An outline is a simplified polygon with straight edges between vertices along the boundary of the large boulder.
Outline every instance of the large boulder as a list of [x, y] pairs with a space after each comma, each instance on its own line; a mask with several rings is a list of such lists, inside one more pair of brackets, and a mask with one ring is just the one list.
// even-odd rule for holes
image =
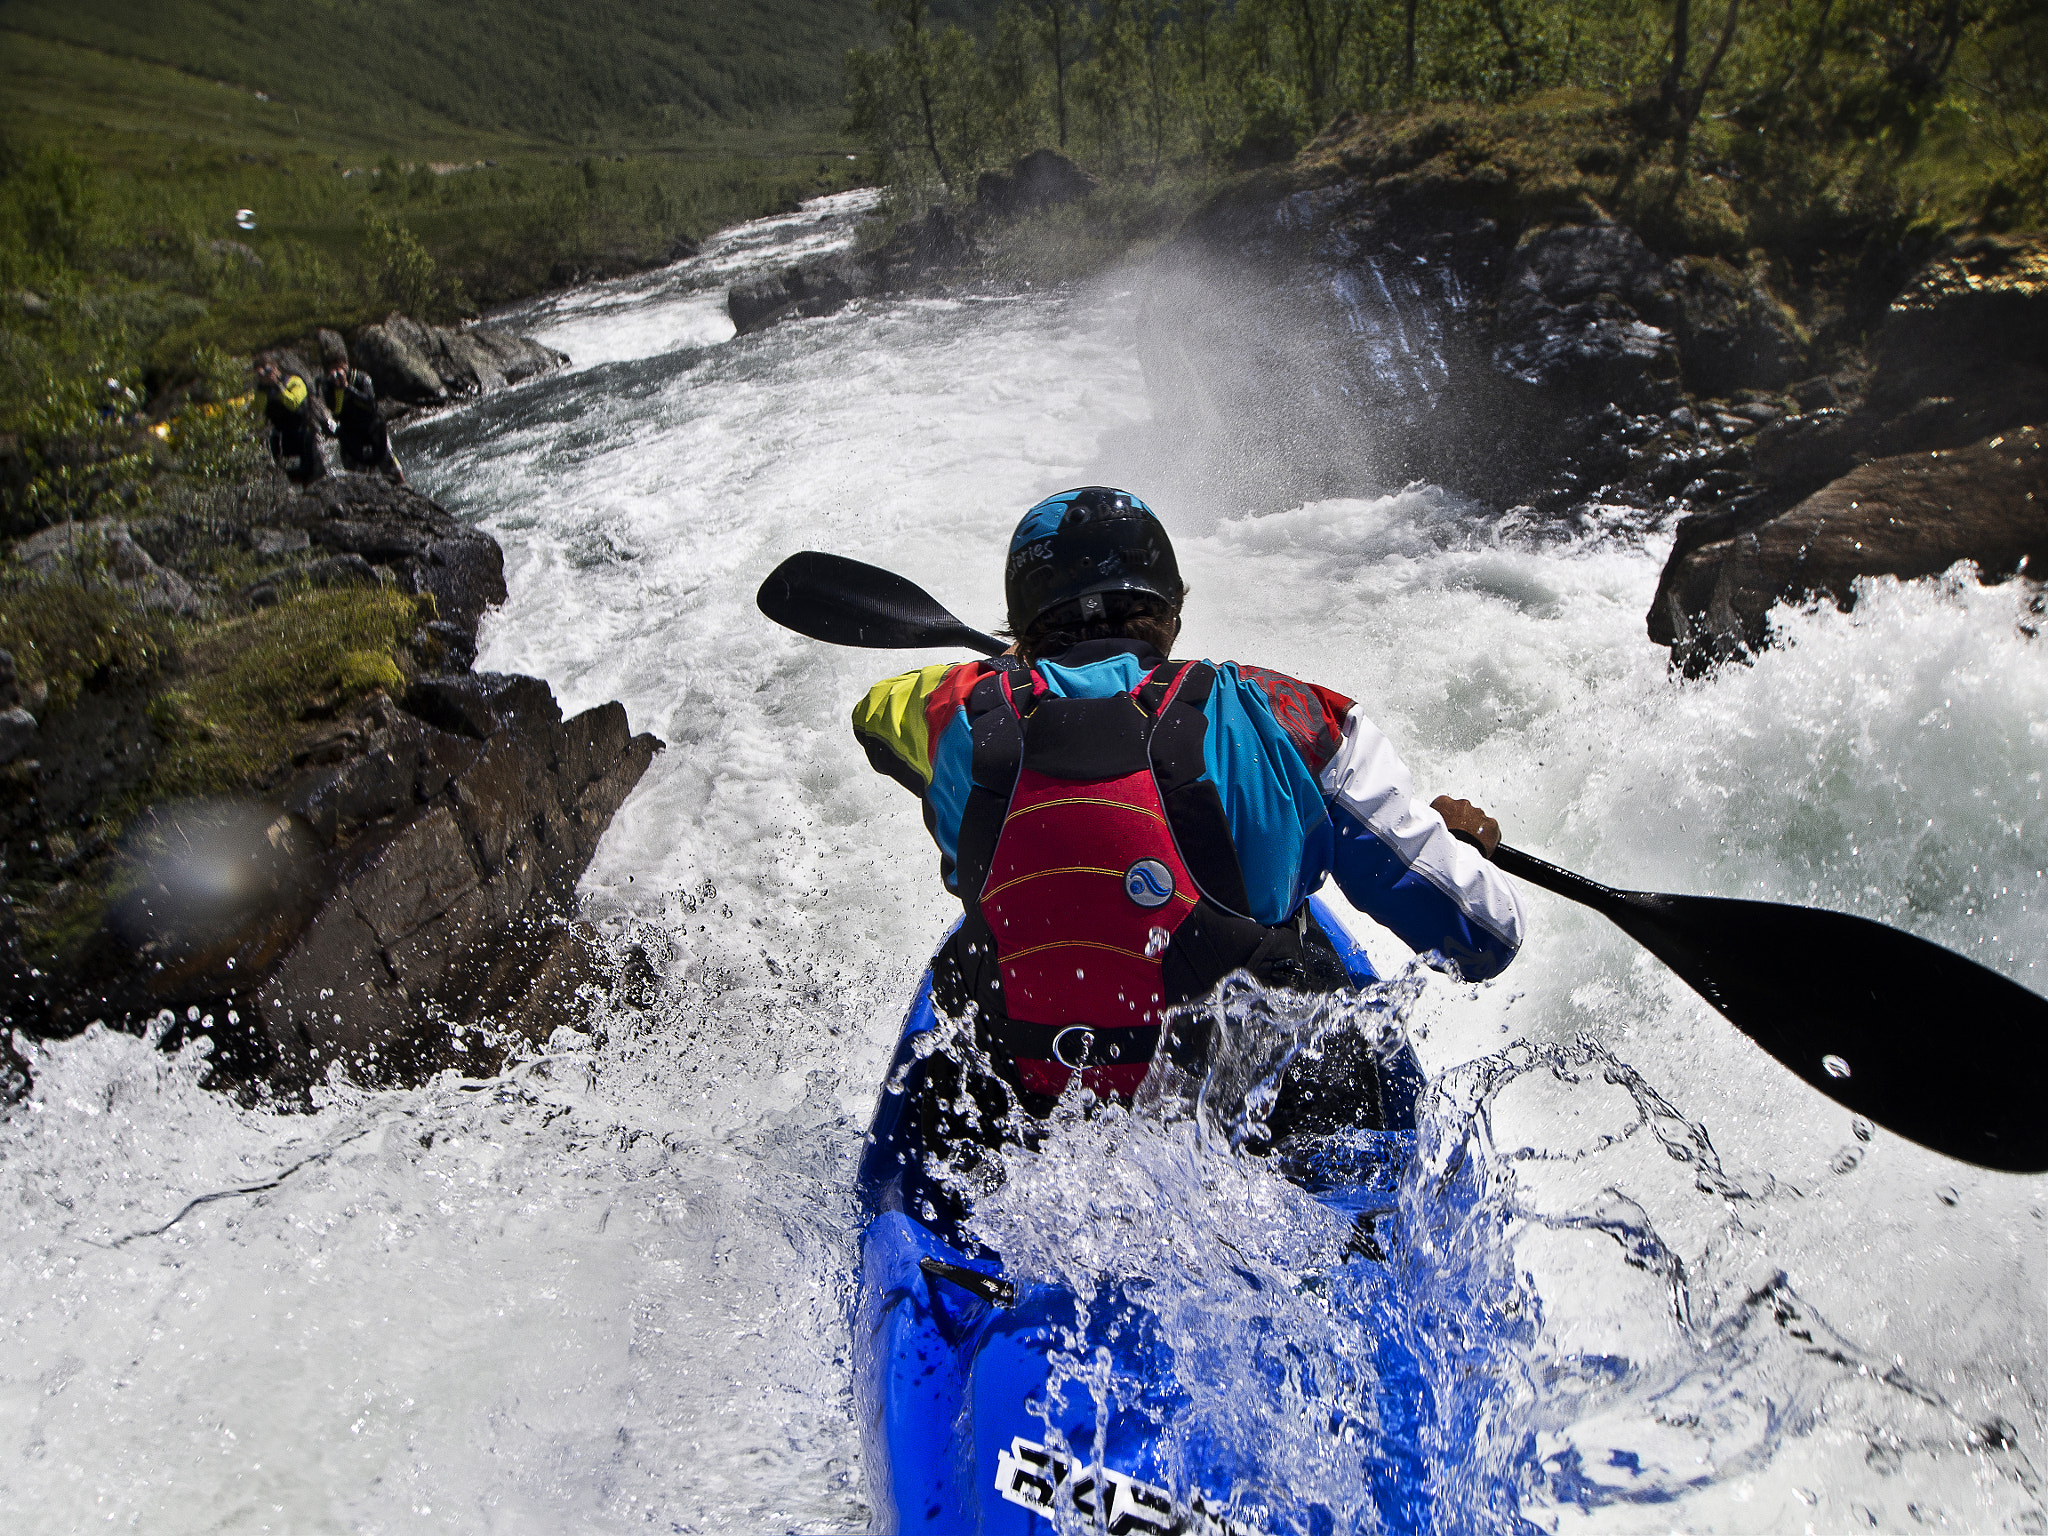
[[[576, 973], [575, 885], [613, 814], [662, 744], [630, 732], [622, 706], [609, 703], [565, 721], [545, 682], [525, 677], [463, 674], [414, 685], [432, 720], [377, 694], [350, 711], [299, 756], [298, 770], [271, 798], [177, 804], [150, 811], [131, 840], [137, 873], [109, 917], [107, 953], [144, 978], [136, 1003], [236, 1022], [222, 1036], [230, 1072], [289, 1089], [317, 1082], [335, 1066], [367, 1080], [413, 1080], [447, 1066], [490, 1072], [510, 1046], [538, 1047], [575, 997], [539, 995]], [[466, 697], [459, 731], [442, 729], [452, 697]]]
[[395, 311], [380, 323], [361, 327], [353, 340], [356, 363], [372, 376], [380, 395], [418, 405], [441, 403], [451, 397], [491, 393], [566, 364], [568, 356], [533, 340], [494, 327], [477, 325], [458, 330], [423, 324]]
[[[536, 994], [547, 974], [568, 964], [575, 885], [611, 818], [662, 744], [650, 735], [632, 735], [622, 706], [607, 703], [564, 722], [546, 684], [532, 678], [465, 674], [422, 690], [422, 703], [445, 720], [451, 695], [469, 695], [459, 735], [395, 709], [366, 718], [364, 739], [339, 766], [304, 774], [284, 798], [316, 838], [351, 848], [339, 878], [298, 933], [242, 990], [288, 1081], [313, 1081], [337, 1060], [373, 1076], [411, 1076], [448, 1058], [448, 1026], [491, 1022], [502, 1034], [485, 1052], [502, 1049], [504, 1032], [540, 1045], [557, 1019]], [[396, 823], [370, 837], [359, 830], [393, 817]]]
[[1666, 268], [1631, 229], [1606, 219], [1594, 223], [1548, 228], [1524, 239], [1514, 251], [1497, 301], [1495, 362], [1528, 384], [1596, 393], [1605, 401], [1628, 404], [1667, 403], [1676, 395], [1677, 358], [1668, 332], [1680, 309]]
[[983, 172], [977, 180], [976, 210], [987, 217], [1012, 218], [1063, 205], [1085, 196], [1099, 186], [1098, 179], [1080, 169], [1072, 160], [1052, 149], [1038, 149], [1021, 158], [1006, 172]]
[[728, 294], [727, 307], [738, 334], [757, 332], [787, 318], [825, 316], [874, 291], [877, 282], [872, 268], [847, 254], [834, 254], [799, 263], [784, 270], [734, 285]]
[[[1964, 241], [1928, 260], [1894, 299], [1870, 345], [1875, 372], [1867, 398], [1870, 410], [1889, 419], [1929, 401], [1950, 401], [1951, 431], [1980, 426], [1986, 431], [2048, 419], [2048, 235], [1979, 237]], [[1960, 446], [1952, 442], [1914, 446]]]
[[505, 599], [502, 550], [488, 534], [457, 519], [433, 501], [406, 486], [391, 484], [376, 475], [330, 476], [281, 506], [277, 521], [305, 532], [311, 546], [327, 557], [357, 556], [370, 567], [384, 567], [403, 590], [434, 595], [441, 620], [458, 625], [472, 637], [482, 613]]
[[1939, 574], [1960, 561], [1972, 561], [1985, 581], [2005, 580], [2023, 567], [2048, 572], [2048, 455], [2041, 427], [2011, 430], [1969, 447], [1885, 458], [1861, 466], [1791, 509], [1752, 526], [1694, 518], [1682, 527], [1647, 620], [1651, 639], [1674, 648], [1678, 660], [1694, 668], [1759, 647], [1767, 640], [1767, 614], [1779, 602], [1821, 597], [1849, 607], [1858, 579], [1877, 576], [1913, 578]]
[[162, 567], [132, 538], [128, 525], [112, 517], [85, 523], [69, 522], [54, 525], [16, 544], [12, 557], [19, 568], [44, 580], [63, 579], [85, 582], [106, 579], [133, 593], [145, 607], [158, 608], [189, 617], [198, 615], [203, 608], [191, 585], [176, 571]]
[[365, 325], [356, 332], [351, 345], [355, 364], [370, 375], [380, 396], [414, 405], [431, 405], [447, 401], [448, 391], [430, 361], [413, 343], [410, 331], [387, 323]]
[[[1680, 521], [1670, 566], [1649, 620], [1653, 637], [1677, 647], [1690, 667], [1762, 638], [1754, 621], [1737, 622], [1728, 608], [1709, 623], [1713, 583], [1700, 574], [1716, 557], [1691, 552], [1732, 546], [1864, 465], [1962, 449], [2028, 424], [2048, 421], [2048, 236], [1998, 236], [1969, 239], [1936, 253], [1908, 279], [1882, 315], [1866, 347], [1868, 367], [1795, 384], [1788, 395], [1805, 408], [1764, 423], [1745, 444], [1746, 462], [1721, 501]], [[1696, 282], [1687, 287], [1688, 314], [1698, 321], [1702, 289]], [[1752, 316], [1768, 311], [1767, 295], [1752, 301]], [[1764, 318], [1763, 331], [1788, 323]]]

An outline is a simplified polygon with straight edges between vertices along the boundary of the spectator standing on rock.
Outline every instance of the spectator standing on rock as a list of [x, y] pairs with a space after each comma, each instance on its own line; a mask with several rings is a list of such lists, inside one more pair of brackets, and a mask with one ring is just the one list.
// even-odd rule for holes
[[269, 445], [273, 459], [285, 468], [288, 478], [298, 484], [309, 484], [322, 479], [327, 471], [318, 438], [316, 410], [317, 403], [305, 380], [295, 372], [286, 374], [274, 357], [266, 356], [259, 361], [256, 372], [258, 387], [264, 398], [266, 418], [270, 427]]
[[404, 473], [391, 447], [387, 428], [378, 411], [374, 383], [366, 372], [351, 368], [345, 352], [328, 358], [325, 384], [326, 404], [334, 419], [343, 468], [363, 472], [380, 472], [394, 484], [404, 484]]

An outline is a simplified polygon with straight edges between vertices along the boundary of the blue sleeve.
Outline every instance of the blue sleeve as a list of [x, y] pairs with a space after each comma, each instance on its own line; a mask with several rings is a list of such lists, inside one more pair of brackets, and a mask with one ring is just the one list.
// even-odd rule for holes
[[1210, 724], [1205, 745], [1205, 775], [1214, 783], [1222, 801], [1250, 901], [1249, 916], [1268, 925], [1285, 921], [1324, 877], [1319, 867], [1310, 874], [1309, 858], [1329, 846], [1331, 829], [1324, 796], [1302, 755], [1274, 715], [1263, 691], [1240, 678], [1233, 663], [1216, 666], [1217, 678], [1204, 709]]

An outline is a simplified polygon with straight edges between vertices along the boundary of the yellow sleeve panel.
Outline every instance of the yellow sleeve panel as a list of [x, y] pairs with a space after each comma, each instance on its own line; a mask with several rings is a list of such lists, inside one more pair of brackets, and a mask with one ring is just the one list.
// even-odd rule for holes
[[874, 685], [853, 710], [852, 721], [856, 734], [865, 741], [881, 743], [916, 775], [921, 784], [929, 784], [932, 773], [930, 732], [926, 711], [927, 701], [957, 664], [939, 664], [887, 679]]
[[285, 404], [291, 409], [296, 411], [306, 404], [308, 397], [308, 389], [305, 380], [296, 375], [290, 375], [284, 380], [280, 394]]

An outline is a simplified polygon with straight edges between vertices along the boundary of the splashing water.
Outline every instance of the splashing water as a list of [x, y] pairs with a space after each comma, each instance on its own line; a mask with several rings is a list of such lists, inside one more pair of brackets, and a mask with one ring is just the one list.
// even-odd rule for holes
[[[867, 768], [843, 713], [877, 673], [949, 658], [836, 651], [773, 629], [751, 606], [759, 576], [793, 548], [823, 547], [897, 568], [983, 627], [1000, 615], [999, 547], [1022, 508], [1061, 485], [1146, 482], [1147, 397], [1135, 354], [1141, 274], [1075, 293], [879, 303], [733, 341], [717, 298], [734, 275], [845, 236], [838, 206], [751, 230], [668, 272], [584, 290], [513, 319], [573, 352], [579, 367], [408, 428], [403, 451], [424, 487], [506, 545], [511, 600], [486, 624], [482, 667], [538, 672], [571, 710], [614, 698], [671, 744], [616, 820], [583, 887], [625, 978], [579, 1030], [501, 1079], [365, 1094], [336, 1083], [311, 1115], [278, 1115], [206, 1091], [203, 1043], [175, 1056], [103, 1030], [38, 1051], [36, 1097], [0, 1122], [0, 1282], [11, 1301], [0, 1365], [0, 1495], [28, 1530], [852, 1530], [866, 1523], [845, 1309], [857, 1248], [851, 1169], [916, 971], [950, 916], [914, 802]], [[1048, 1140], [974, 1218], [1012, 1261], [1096, 1295], [1110, 1277], [1147, 1276], [1145, 1316], [1189, 1368], [1172, 1434], [1186, 1477], [1227, 1446], [1272, 1469], [1238, 1504], [1264, 1530], [1621, 1530], [2048, 1529], [2039, 1481], [2048, 1360], [2048, 1205], [2036, 1182], [1962, 1168], [1868, 1127], [1790, 1078], [1599, 918], [1532, 891], [1529, 947], [1500, 981], [1477, 988], [1416, 976], [1397, 1005], [1342, 1027], [1405, 1030], [1432, 1076], [1412, 1159], [1351, 1148], [1354, 1206], [1318, 1199], [1246, 1147], [1274, 1063], [1315, 1036], [1280, 1006], [1243, 999], [1244, 1049], [1172, 1111], [1099, 1116]], [[2048, 992], [2048, 672], [2013, 588], [1871, 582], [1853, 613], [1781, 611], [1783, 647], [1706, 683], [1673, 682], [1641, 627], [1668, 538], [1638, 526], [1571, 543], [1521, 541], [1484, 510], [1419, 485], [1393, 495], [1173, 522], [1191, 597], [1186, 649], [1291, 671], [1363, 699], [1425, 788], [1483, 801], [1518, 844], [1616, 884], [1833, 905], [1908, 928]], [[1383, 1379], [1410, 1380], [1428, 1411], [1390, 1419]], [[1967, 1049], [1967, 1020], [1929, 1020], [1928, 1050]], [[1402, 973], [1401, 946], [1357, 920], [1383, 974]], [[1066, 1390], [1116, 1389], [1076, 1350]], [[1396, 1520], [1399, 1488], [1430, 1492]]]

